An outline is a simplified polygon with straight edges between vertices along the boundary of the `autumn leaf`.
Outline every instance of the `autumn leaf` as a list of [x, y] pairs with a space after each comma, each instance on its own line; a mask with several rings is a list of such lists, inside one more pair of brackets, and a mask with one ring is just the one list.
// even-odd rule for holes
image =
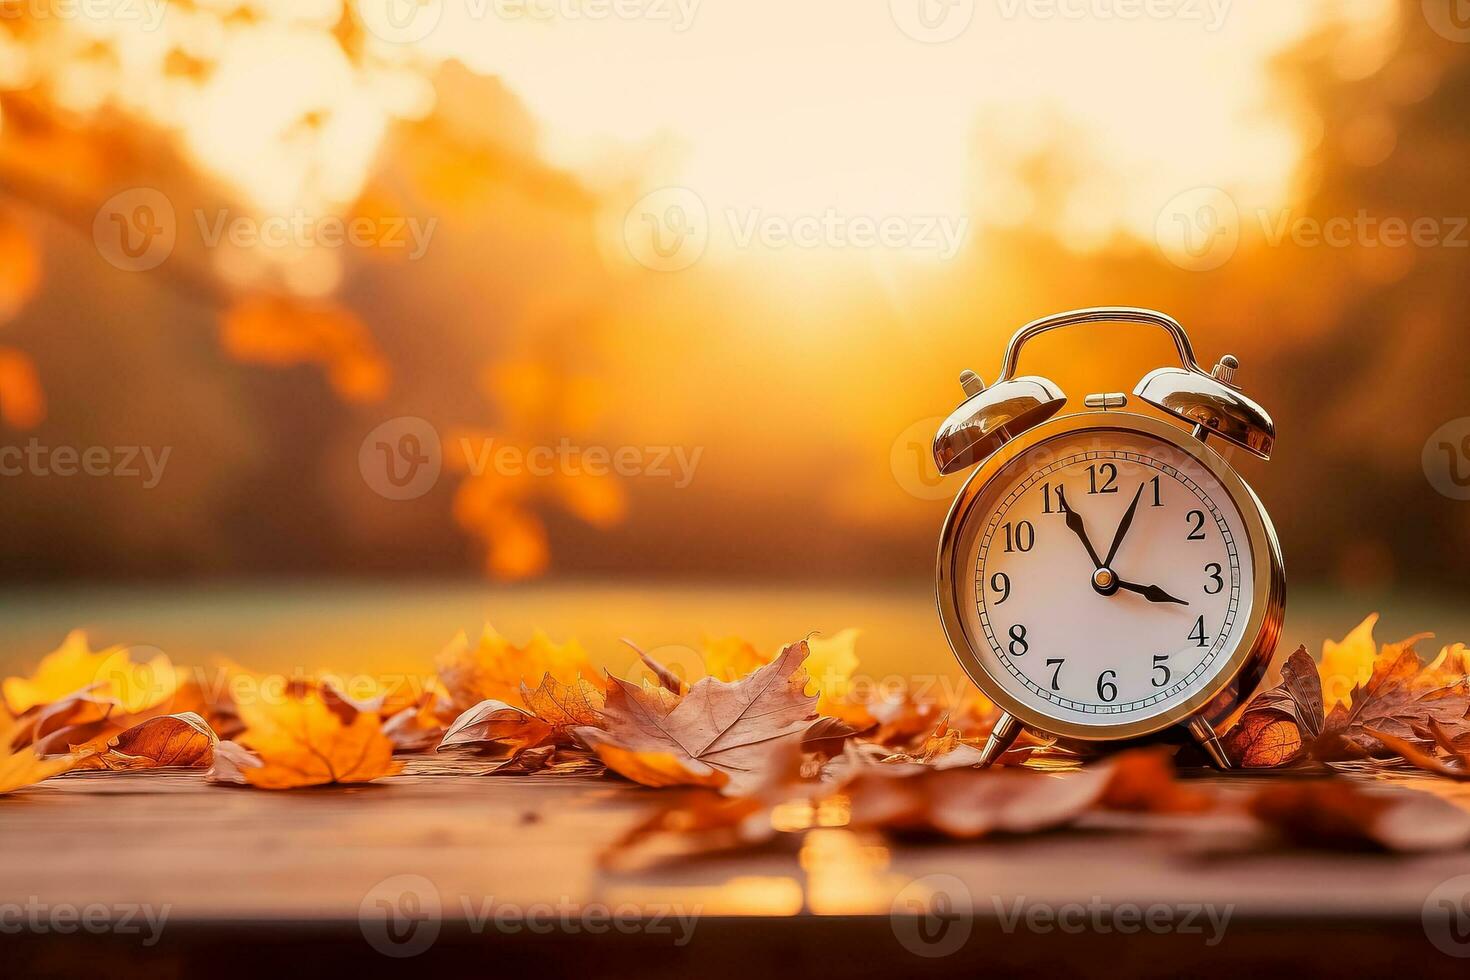
[[206, 782], [245, 785], [249, 783], [244, 773], [248, 770], [263, 768], [264, 763], [259, 757], [234, 741], [225, 740], [217, 743], [214, 747], [211, 765], [205, 775]]
[[1415, 737], [1415, 725], [1424, 726], [1431, 718], [1454, 732], [1465, 731], [1470, 708], [1470, 683], [1463, 679], [1449, 687], [1426, 691], [1419, 689], [1421, 663], [1413, 647], [1414, 639], [1387, 646], [1376, 662], [1370, 679], [1350, 692], [1348, 703], [1337, 705], [1326, 719], [1322, 735], [1312, 750], [1317, 758], [1328, 762], [1386, 754], [1383, 744], [1370, 733], [1370, 729], [1405, 738]]
[[721, 681], [732, 682], [740, 679], [769, 663], [772, 658], [759, 652], [754, 646], [739, 637], [730, 636], [719, 638], [706, 638], [702, 645], [702, 654], [707, 675]]
[[11, 750], [17, 735], [16, 723], [0, 710], [0, 795], [4, 795], [75, 768], [78, 758], [72, 755], [46, 759], [30, 748]]
[[520, 708], [501, 701], [485, 700], [465, 711], [449, 726], [438, 747], [438, 751], [456, 748], [471, 748], [494, 755], [512, 758], [524, 751], [551, 743], [555, 735], [552, 726]]
[[460, 633], [435, 659], [436, 670], [455, 712], [463, 713], [483, 701], [492, 700], [529, 708], [522, 697], [522, 685], [525, 680], [550, 677], [562, 685], [575, 685], [582, 677], [596, 683], [600, 678], [584, 649], [574, 640], [559, 645], [550, 640], [542, 630], [534, 630], [530, 643], [517, 647], [487, 624], [475, 646], [471, 646], [465, 633]]
[[686, 696], [674, 703], [621, 679], [612, 678], [604, 711], [605, 730], [589, 727], [577, 728], [577, 734], [614, 770], [636, 781], [650, 771], [629, 761], [642, 753], [671, 757], [679, 767], [670, 771], [668, 759], [659, 758], [654, 768], [660, 779], [683, 773], [688, 783], [705, 784], [716, 770], [728, 776], [730, 789], [737, 792], [757, 781], [770, 755], [787, 740], [798, 740], [811, 722], [817, 698], [804, 693], [808, 680], [803, 664], [809, 652], [806, 641], [790, 645], [771, 663], [732, 683], [707, 676], [693, 685]]
[[1299, 647], [1282, 666], [1282, 684], [1253, 698], [1237, 725], [1223, 738], [1227, 751], [1236, 764], [1245, 768], [1271, 768], [1288, 764], [1299, 758], [1310, 743], [1320, 736], [1324, 722], [1323, 694], [1317, 666], [1303, 647]]
[[851, 827], [931, 833], [958, 839], [973, 839], [997, 833], [1026, 834], [1067, 826], [1102, 799], [1112, 776], [1107, 767], [1100, 766], [1066, 774], [1052, 774], [1021, 768], [959, 768], [942, 770], [912, 765], [859, 766], [858, 775], [842, 790], [849, 802]]
[[1109, 780], [1098, 805], [1106, 809], [1142, 813], [1198, 813], [1215, 809], [1217, 798], [1208, 791], [1177, 781], [1172, 748], [1166, 746], [1154, 746], [1121, 752], [1101, 764], [1109, 774]]
[[539, 686], [533, 691], [523, 682], [520, 687], [522, 700], [536, 717], [561, 732], [578, 726], [600, 727], [603, 723], [602, 713], [606, 698], [602, 690], [580, 676], [567, 685], [548, 673], [543, 676]]
[[317, 691], [304, 691], [300, 695], [241, 704], [237, 707], [246, 729], [237, 741], [260, 757], [262, 766], [240, 770], [246, 783], [262, 789], [285, 789], [334, 783], [362, 783], [399, 772], [403, 765], [392, 760], [393, 744], [382, 732], [380, 720], [372, 713], [358, 712], [345, 721], [340, 707], [334, 710]]
[[[1470, 779], [1470, 744], [1463, 735], [1458, 739], [1431, 717], [1423, 727], [1415, 726], [1415, 734], [1420, 739], [1427, 739], [1428, 745], [1371, 728], [1365, 729], [1367, 733], [1413, 766], [1435, 774], [1458, 780]], [[1438, 751], [1444, 752], [1447, 758], [1440, 758]]]
[[136, 714], [156, 707], [173, 697], [183, 680], [183, 673], [175, 669], [168, 657], [160, 653], [143, 662], [133, 661], [128, 649], [117, 646], [98, 651], [91, 650], [84, 632], [78, 630], [69, 634], [59, 648], [43, 658], [30, 678], [12, 677], [5, 680], [3, 687], [4, 699], [10, 711], [18, 715], [30, 709], [59, 702], [71, 695], [85, 693], [97, 700], [111, 702], [124, 714]]
[[1368, 616], [1341, 641], [1324, 640], [1320, 669], [1325, 709], [1330, 711], [1339, 705], [1347, 703], [1349, 693], [1369, 680], [1379, 653], [1372, 633], [1379, 617], [1376, 612]]
[[425, 752], [438, 747], [447, 729], [439, 718], [437, 693], [428, 692], [421, 696], [417, 704], [404, 707], [383, 719], [383, 731], [393, 744], [396, 752]]
[[114, 770], [133, 770], [171, 767], [204, 768], [212, 764], [217, 737], [202, 717], [191, 712], [149, 719], [113, 737], [82, 760], [80, 768]]
[[1434, 795], [1400, 787], [1366, 789], [1345, 780], [1320, 780], [1272, 786], [1259, 791], [1248, 803], [1249, 812], [1298, 846], [1326, 849], [1375, 849], [1411, 852], [1459, 849], [1470, 842], [1470, 813]]

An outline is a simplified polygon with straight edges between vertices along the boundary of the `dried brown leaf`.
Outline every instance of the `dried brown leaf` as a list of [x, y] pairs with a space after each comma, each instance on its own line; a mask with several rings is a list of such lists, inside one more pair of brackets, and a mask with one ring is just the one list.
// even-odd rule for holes
[[1271, 786], [1259, 791], [1247, 804], [1252, 814], [1298, 846], [1326, 849], [1376, 849], [1411, 852], [1459, 849], [1470, 842], [1470, 813], [1434, 795], [1400, 787], [1366, 789], [1346, 780], [1321, 780]]
[[555, 736], [552, 726], [524, 710], [497, 700], [485, 700], [465, 711], [450, 725], [438, 747], [439, 751], [457, 748], [472, 748], [479, 752], [500, 757], [513, 758], [526, 750], [550, 744]]
[[[817, 697], [805, 695], [807, 679], [803, 664], [809, 650], [805, 641], [788, 646], [774, 661], [734, 683], [707, 677], [694, 684], [684, 698], [674, 703], [630, 683], [613, 677], [604, 710], [605, 730], [587, 727], [577, 729], [578, 736], [597, 751], [609, 767], [634, 779], [641, 770], [630, 762], [628, 753], [671, 757], [680, 764], [672, 769], [663, 758], [649, 770], [663, 780], [683, 770], [696, 785], [707, 785], [709, 768], [728, 775], [731, 792], [741, 792], [758, 781], [771, 755], [784, 741], [798, 741], [811, 722]], [[608, 754], [604, 747], [620, 750]]]
[[201, 716], [191, 713], [153, 717], [113, 737], [84, 758], [80, 768], [114, 770], [133, 770], [176, 767], [189, 768], [204, 768], [211, 765], [218, 738]]

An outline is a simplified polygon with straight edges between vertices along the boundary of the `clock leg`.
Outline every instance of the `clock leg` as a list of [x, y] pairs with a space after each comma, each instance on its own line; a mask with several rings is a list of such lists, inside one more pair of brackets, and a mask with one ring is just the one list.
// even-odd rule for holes
[[1008, 713], [1003, 712], [994, 724], [991, 734], [981, 752], [981, 758], [976, 766], [988, 769], [1013, 744], [1021, 732], [1023, 726], [1016, 718]]
[[1187, 728], [1199, 743], [1215, 766], [1220, 769], [1229, 769], [1233, 767], [1224, 748], [1212, 726], [1202, 716], [1195, 716], [1188, 721]]

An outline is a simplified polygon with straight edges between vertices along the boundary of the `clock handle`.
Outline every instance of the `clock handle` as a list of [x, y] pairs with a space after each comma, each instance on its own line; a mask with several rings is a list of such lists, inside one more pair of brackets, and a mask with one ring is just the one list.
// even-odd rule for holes
[[1189, 338], [1178, 321], [1164, 313], [1148, 309], [1125, 307], [1097, 307], [1064, 312], [1037, 319], [1024, 326], [1013, 335], [1006, 349], [1002, 370], [997, 383], [1008, 381], [1015, 376], [1021, 349], [1025, 343], [1046, 332], [1073, 325], [1102, 322], [1147, 324], [1159, 327], [1169, 333], [1175, 344], [1182, 366], [1187, 370], [1200, 375], [1206, 374], [1196, 360]]
[[993, 727], [990, 735], [981, 752], [981, 757], [976, 766], [982, 768], [989, 768], [1010, 748], [1022, 731], [1022, 725], [1014, 716], [1006, 712], [1002, 712]]
[[1186, 726], [1218, 769], [1225, 770], [1234, 768], [1227, 754], [1211, 724], [1202, 715], [1195, 715], [1189, 719]]

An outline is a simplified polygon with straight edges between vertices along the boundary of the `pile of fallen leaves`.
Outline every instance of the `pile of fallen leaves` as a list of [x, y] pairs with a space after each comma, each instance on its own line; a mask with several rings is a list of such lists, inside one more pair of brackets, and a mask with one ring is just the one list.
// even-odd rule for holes
[[[416, 684], [348, 694], [331, 677], [272, 677], [224, 663], [215, 678], [174, 665], [165, 654], [114, 647], [93, 652], [82, 633], [73, 633], [28, 676], [6, 679], [0, 709], [0, 795], [74, 769], [199, 769], [209, 782], [276, 789], [373, 781], [403, 771], [401, 756], [442, 752], [475, 757], [483, 774], [605, 775], [655, 787], [685, 787], [618, 843], [608, 858], [617, 861], [655, 845], [681, 853], [764, 845], [787, 831], [827, 825], [953, 838], [1048, 831], [1108, 811], [1179, 814], [1234, 812], [1300, 842], [1413, 850], [1470, 843], [1470, 814], [1429, 794], [1325, 778], [1223, 796], [1176, 781], [1169, 747], [1134, 751], [1085, 765], [1074, 750], [1027, 735], [988, 772], [973, 767], [999, 712], [973, 689], [927, 700], [902, 691], [879, 698], [859, 696], [855, 631], [801, 640], [769, 656], [737, 638], [706, 641], [691, 679], [639, 651], [643, 669], [632, 679], [599, 672], [580, 644], [556, 644], [540, 632], [518, 646], [487, 627], [476, 643], [461, 633], [436, 659], [434, 676]], [[1303, 647], [1284, 661], [1279, 685], [1255, 697], [1223, 740], [1239, 767], [1331, 775], [1333, 765], [1405, 764], [1440, 776], [1470, 779], [1470, 652], [1456, 644], [1425, 664], [1414, 649], [1423, 636], [1378, 648], [1371, 616], [1340, 643], [1326, 642], [1320, 667]]]

